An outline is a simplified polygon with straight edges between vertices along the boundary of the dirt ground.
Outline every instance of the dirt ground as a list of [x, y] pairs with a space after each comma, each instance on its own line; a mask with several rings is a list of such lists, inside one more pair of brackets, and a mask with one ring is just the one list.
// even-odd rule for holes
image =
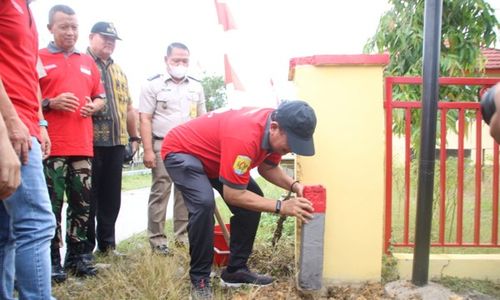
[[331, 300], [335, 299], [348, 300], [358, 300], [381, 299], [392, 299], [390, 298], [384, 297], [383, 285], [379, 283], [370, 284], [366, 284], [360, 287], [326, 287], [321, 294], [305, 293], [297, 290], [293, 282], [278, 282], [271, 285], [273, 286], [256, 289], [250, 292], [242, 293], [237, 293], [232, 296], [232, 300], [247, 300], [251, 299], [274, 300], [296, 300], [303, 299], [307, 300], [320, 299], [327, 299]]

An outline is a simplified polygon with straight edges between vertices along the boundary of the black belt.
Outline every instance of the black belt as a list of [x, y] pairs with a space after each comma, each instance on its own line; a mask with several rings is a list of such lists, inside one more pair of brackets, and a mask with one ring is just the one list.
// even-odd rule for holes
[[160, 137], [153, 135], [153, 139], [156, 140], [162, 140], [165, 138], [161, 137]]

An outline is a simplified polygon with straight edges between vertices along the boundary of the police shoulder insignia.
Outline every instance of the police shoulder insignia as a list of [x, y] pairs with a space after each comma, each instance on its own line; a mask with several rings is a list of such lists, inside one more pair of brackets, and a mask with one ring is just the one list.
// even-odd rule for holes
[[151, 81], [156, 79], [162, 76], [160, 75], [162, 74], [157, 74], [148, 78], [148, 81]]
[[194, 80], [195, 81], [200, 82], [202, 81], [194, 77], [188, 75], [187, 77], [190, 79]]
[[247, 156], [242, 155], [238, 155], [235, 160], [233, 165], [233, 169], [236, 174], [238, 175], [242, 175], [246, 173], [250, 167], [251, 163], [251, 159]]

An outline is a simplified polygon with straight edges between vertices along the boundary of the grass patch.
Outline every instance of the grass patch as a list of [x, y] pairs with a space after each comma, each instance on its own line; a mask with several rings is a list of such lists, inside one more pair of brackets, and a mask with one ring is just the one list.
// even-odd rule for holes
[[[444, 191], [445, 199], [444, 209], [446, 216], [444, 224], [445, 229], [443, 238], [446, 243], [455, 243], [457, 236], [457, 226], [458, 198], [463, 197], [463, 222], [462, 234], [464, 243], [472, 243], [474, 239], [474, 219], [476, 195], [475, 186], [475, 167], [470, 159], [466, 159], [464, 164], [463, 195], [458, 189], [458, 170], [456, 158], [448, 158], [446, 162], [446, 186]], [[415, 160], [411, 166], [409, 192], [404, 183], [405, 173], [405, 167], [401, 164], [393, 164], [393, 187], [392, 196], [393, 200], [392, 219], [392, 234], [391, 241], [396, 242], [402, 242], [404, 238], [405, 198], [408, 191], [410, 202], [409, 212], [408, 237], [409, 242], [414, 242], [416, 215], [417, 185], [418, 175], [418, 165]], [[491, 243], [492, 237], [492, 218], [493, 214], [492, 195], [492, 181], [493, 176], [491, 166], [484, 166], [481, 172], [481, 198], [480, 243], [485, 244]], [[436, 244], [439, 240], [439, 228], [440, 224], [439, 213], [441, 208], [440, 197], [440, 179], [439, 162], [436, 162], [435, 169], [431, 242]], [[480, 254], [500, 253], [500, 248], [446, 247], [434, 247], [430, 248], [433, 254]], [[412, 247], [394, 247], [394, 252], [407, 253], [414, 252]]]
[[[171, 242], [169, 246], [175, 254], [171, 257], [164, 257], [156, 255], [152, 255], [146, 233], [142, 232], [134, 235], [117, 245], [117, 250], [125, 254], [124, 258], [96, 256], [96, 263], [107, 266], [100, 269], [97, 277], [84, 279], [69, 276], [68, 281], [53, 286], [53, 294], [58, 299], [188, 299], [190, 290], [189, 269], [189, 256], [187, 248], [177, 247]], [[294, 281], [295, 268], [294, 263], [294, 218], [288, 218], [284, 224], [283, 235], [275, 247], [271, 247], [271, 241], [278, 217], [272, 214], [263, 213], [259, 227], [253, 253], [249, 261], [250, 268], [276, 277], [276, 282], [270, 290], [259, 288], [245, 287], [238, 289], [227, 289], [220, 286], [219, 276], [222, 269], [213, 267], [216, 277], [212, 279], [215, 299], [254, 299], [259, 298], [276, 299], [298, 299]], [[124, 176], [124, 189], [130, 189], [149, 186], [151, 179], [151, 174], [141, 175]], [[275, 199], [280, 198], [284, 191], [260, 178], [257, 181], [268, 198]], [[219, 196], [216, 200], [218, 207], [226, 222], [229, 222], [231, 214], [229, 208]], [[165, 231], [169, 241], [173, 241], [173, 220], [167, 220]], [[278, 294], [274, 294], [276, 289]]]
[[382, 280], [381, 280], [384, 284], [389, 282], [398, 280], [400, 279], [399, 272], [397, 266], [397, 260], [394, 256], [390, 255], [383, 255], [382, 260], [382, 275], [381, 273]]
[[[127, 241], [126, 246], [122, 243], [117, 247], [128, 255], [124, 258], [97, 258], [97, 263], [110, 265], [105, 269], [100, 269], [98, 276], [94, 278], [81, 279], [70, 276], [65, 283], [53, 286], [53, 294], [58, 299], [79, 299], [83, 300], [98, 299], [188, 299], [190, 290], [189, 269], [189, 256], [187, 248], [172, 248], [174, 254], [171, 258], [151, 254], [147, 240], [144, 234], [131, 238], [133, 242]], [[261, 288], [245, 287], [238, 289], [229, 289], [221, 287], [218, 279], [221, 269], [213, 268], [217, 276], [211, 280], [216, 299], [251, 299], [260, 298]], [[272, 255], [263, 247], [256, 247], [254, 256], [265, 256], [271, 258], [265, 261], [265, 265], [274, 268], [280, 264], [290, 265], [293, 260], [293, 248], [283, 242], [276, 253]], [[288, 276], [281, 276], [274, 285], [286, 286], [286, 289], [280, 289], [280, 293], [287, 299], [298, 299], [293, 297], [296, 293], [292, 279]], [[263, 264], [255, 265], [250, 261], [252, 268], [261, 268]], [[293, 274], [287, 270], [286, 274]]]
[[[500, 300], [500, 283], [495, 283], [491, 281], [487, 280], [466, 279], [448, 276], [444, 276], [435, 282], [437, 282], [453, 291], [453, 292], [461, 294], [473, 292], [475, 291], [484, 294], [492, 296]], [[475, 299], [480, 299], [476, 297]]]
[[150, 174], [140, 174], [136, 175], [122, 176], [122, 191], [126, 191], [131, 190], [143, 188], [151, 186], [152, 175]]
[[[109, 266], [99, 270], [99, 274], [94, 278], [82, 279], [70, 276], [65, 283], [53, 285], [53, 294], [58, 299], [79, 299], [83, 300], [98, 299], [188, 299], [190, 290], [188, 249], [183, 247], [177, 248], [171, 243], [171, 248], [174, 254], [172, 257], [164, 257], [156, 255], [152, 256], [146, 232], [134, 235], [117, 246], [118, 251], [126, 254], [125, 258], [105, 257], [96, 257], [96, 263]], [[285, 230], [282, 238], [275, 248], [271, 248], [271, 241], [266, 239], [271, 229], [272, 219], [270, 214], [263, 214], [262, 221], [259, 228], [253, 254], [249, 262], [250, 268], [275, 276], [277, 280], [272, 286], [279, 286], [279, 295], [283, 295], [282, 299], [297, 299], [293, 276], [295, 272], [294, 265], [294, 238], [285, 232], [294, 232], [289, 228]], [[216, 299], [252, 299], [266, 297], [269, 292], [260, 288], [246, 287], [238, 289], [229, 289], [221, 287], [219, 277], [221, 269], [214, 266], [213, 270], [217, 276], [211, 279]], [[166, 224], [166, 231], [168, 240], [173, 241], [172, 229], [173, 225], [170, 219]], [[294, 226], [293, 220], [287, 220], [285, 228]]]

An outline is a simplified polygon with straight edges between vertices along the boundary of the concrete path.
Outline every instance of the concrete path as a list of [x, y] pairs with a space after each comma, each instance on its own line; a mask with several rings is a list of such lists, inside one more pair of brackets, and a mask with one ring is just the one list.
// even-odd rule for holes
[[[120, 212], [115, 226], [117, 243], [128, 238], [134, 234], [147, 230], [147, 211], [150, 187], [122, 192], [122, 202]], [[167, 212], [167, 219], [172, 218], [173, 211], [172, 206], [173, 201], [169, 201]]]
[[[147, 229], [147, 210], [150, 187], [140, 189], [127, 191], [122, 192], [122, 201], [119, 215], [115, 226], [117, 243], [128, 238], [134, 234], [142, 232]], [[171, 194], [167, 209], [167, 219], [171, 219], [173, 216], [173, 194]], [[66, 222], [66, 213], [67, 205], [63, 204], [62, 229], [65, 234]], [[62, 250], [62, 256], [64, 257], [66, 249], [66, 246]]]

